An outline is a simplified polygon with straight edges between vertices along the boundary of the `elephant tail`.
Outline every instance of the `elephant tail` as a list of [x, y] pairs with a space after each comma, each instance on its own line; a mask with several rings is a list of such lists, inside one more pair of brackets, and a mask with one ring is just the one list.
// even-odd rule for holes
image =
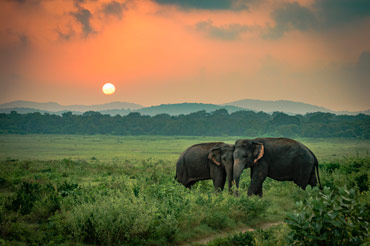
[[318, 181], [319, 183], [319, 187], [321, 191], [323, 188], [320, 180], [319, 173], [319, 172], [318, 162], [315, 156], [315, 167], [317, 174]]
[[320, 178], [319, 176], [319, 172], [318, 161], [316, 157], [312, 152], [313, 151], [310, 151], [314, 158], [314, 166], [316, 167], [314, 167], [316, 171], [317, 175], [318, 183], [319, 181], [319, 187], [321, 191], [323, 188], [321, 184]]
[[174, 178], [176, 181], [177, 179], [177, 172]]

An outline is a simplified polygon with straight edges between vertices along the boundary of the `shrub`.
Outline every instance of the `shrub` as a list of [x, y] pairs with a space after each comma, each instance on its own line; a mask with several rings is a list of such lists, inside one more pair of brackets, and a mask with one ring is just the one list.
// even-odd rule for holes
[[361, 170], [360, 169], [365, 167], [364, 160], [360, 159], [356, 159], [354, 160], [350, 160], [350, 164], [349, 162], [346, 166], [345, 164], [343, 169], [345, 174], [357, 173]]
[[320, 169], [327, 171], [329, 173], [333, 173], [334, 170], [339, 169], [340, 166], [339, 163], [328, 163], [324, 164], [320, 164]]
[[296, 204], [297, 208], [294, 212], [288, 215], [286, 221], [291, 230], [288, 236], [288, 245], [360, 245], [369, 235], [369, 218], [364, 204], [360, 203], [354, 189], [340, 188], [336, 191], [326, 187], [321, 192], [316, 188], [313, 189], [307, 188], [307, 197], [302, 201]]
[[78, 188], [78, 184], [66, 182], [66, 181], [58, 186], [58, 190], [60, 194], [62, 197], [66, 197], [67, 195], [72, 194], [74, 190]]
[[255, 245], [254, 237], [253, 236], [253, 232], [247, 232], [249, 231], [242, 233], [240, 233], [235, 235], [229, 236], [225, 238], [218, 238], [212, 241], [207, 245], [209, 246], [247, 246], [245, 245], [251, 246]]
[[150, 231], [150, 226], [155, 217], [155, 207], [148, 206], [144, 200], [139, 198], [129, 199], [133, 197], [126, 197], [127, 194], [120, 194], [116, 195], [110, 194], [115, 197], [105, 196], [97, 197], [95, 201], [76, 206], [72, 210], [69, 218], [67, 218], [70, 230], [75, 239], [87, 243], [106, 245], [119, 245], [139, 239], [144, 239], [148, 238]]
[[360, 192], [367, 191], [369, 190], [368, 183], [368, 174], [365, 173], [365, 174], [360, 175], [356, 177], [355, 178], [356, 185], [357, 185], [360, 191]]
[[30, 213], [40, 191], [40, 185], [36, 183], [23, 182], [20, 187], [17, 191], [16, 196], [12, 203], [11, 202], [11, 207], [7, 209], [13, 209], [11, 210], [17, 211], [19, 210], [22, 215], [25, 215]]
[[239, 199], [234, 199], [230, 201], [232, 201], [231, 210], [234, 211], [233, 217], [238, 220], [242, 222], [250, 222], [250, 220], [264, 215], [270, 203], [268, 200], [255, 196], [251, 196], [251, 197], [244, 193], [240, 195]]

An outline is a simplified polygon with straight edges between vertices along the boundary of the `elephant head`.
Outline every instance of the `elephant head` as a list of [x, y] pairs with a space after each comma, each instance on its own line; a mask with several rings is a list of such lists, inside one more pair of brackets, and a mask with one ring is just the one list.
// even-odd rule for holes
[[234, 145], [228, 144], [224, 144], [221, 146], [215, 147], [211, 149], [209, 153], [208, 158], [211, 162], [212, 163], [224, 169], [228, 178], [229, 193], [230, 191], [231, 193], [231, 189], [233, 177], [233, 159]]
[[258, 160], [260, 160], [264, 155], [264, 145], [261, 143], [249, 140], [238, 140], [235, 144], [235, 149], [233, 155], [234, 162], [233, 169], [233, 176], [237, 189], [239, 186], [240, 175], [245, 168], [252, 167], [255, 165], [258, 165]]

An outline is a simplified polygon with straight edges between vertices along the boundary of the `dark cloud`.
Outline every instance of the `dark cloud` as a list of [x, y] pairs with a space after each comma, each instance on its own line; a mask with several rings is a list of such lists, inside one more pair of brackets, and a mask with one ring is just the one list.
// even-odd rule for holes
[[116, 1], [114, 1], [107, 3], [103, 4], [102, 9], [103, 13], [106, 15], [113, 15], [119, 17], [117, 18], [122, 18], [122, 13], [123, 11], [126, 7], [124, 3], [122, 3], [122, 4]]
[[215, 10], [239, 10], [248, 9], [248, 3], [253, 1], [251, 0], [153, 0], [156, 2], [160, 4], [173, 5], [175, 5], [183, 9], [194, 9]]
[[65, 40], [67, 41], [71, 39], [75, 34], [73, 31], [73, 30], [68, 31], [70, 32], [63, 32], [59, 30], [56, 30], [56, 31], [58, 35], [59, 39]]
[[42, 0], [8, 0], [9, 2], [13, 2], [23, 6], [29, 6], [40, 5], [41, 1]]
[[91, 26], [90, 21], [90, 20], [92, 17], [92, 16], [91, 12], [87, 9], [84, 8], [79, 4], [85, 2], [82, 0], [76, 0], [75, 3], [77, 10], [78, 11], [72, 12], [69, 13], [82, 25], [82, 33], [83, 37], [87, 37], [91, 34], [95, 33], [95, 32]]
[[3, 76], [2, 77], [6, 76], [9, 72], [14, 70], [21, 61], [24, 60], [28, 53], [32, 48], [32, 44], [29, 38], [26, 34], [22, 33], [18, 33], [13, 31], [8, 30], [2, 31], [0, 29], [0, 35], [7, 39], [13, 41], [6, 44], [0, 44], [0, 72]]
[[28, 46], [29, 42], [29, 38], [24, 34], [20, 34], [22, 35], [19, 35], [19, 39], [21, 46]]
[[370, 73], [370, 51], [363, 51], [360, 55], [357, 63], [357, 67], [362, 71]]
[[314, 13], [310, 10], [302, 6], [297, 3], [287, 3], [282, 7], [274, 11], [271, 15], [273, 19], [274, 19], [276, 23], [274, 27], [269, 30], [265, 37], [274, 39], [275, 38], [280, 38], [286, 32], [292, 29], [297, 29], [303, 31], [312, 28], [316, 23], [316, 17]]
[[360, 55], [357, 63], [356, 64], [354, 71], [355, 71], [356, 76], [361, 83], [370, 85], [370, 51], [363, 51]]
[[212, 38], [226, 40], [235, 40], [239, 38], [242, 32], [250, 31], [250, 27], [238, 24], [231, 24], [225, 27], [218, 27], [213, 25], [212, 21], [208, 21], [198, 22], [196, 25], [196, 30], [199, 31], [206, 33], [206, 35]]
[[321, 26], [318, 26], [318, 28], [330, 28], [338, 26], [357, 20], [361, 19], [365, 17], [370, 16], [370, 0], [317, 0], [313, 5], [313, 7], [316, 11]]
[[271, 17], [275, 21], [275, 25], [268, 30], [264, 37], [273, 39], [282, 37], [284, 33], [294, 29], [302, 31], [312, 29], [318, 31], [326, 31], [329, 29], [339, 27], [370, 16], [370, 0], [318, 0], [309, 8], [305, 7], [296, 2], [292, 3], [286, 3], [271, 13]]

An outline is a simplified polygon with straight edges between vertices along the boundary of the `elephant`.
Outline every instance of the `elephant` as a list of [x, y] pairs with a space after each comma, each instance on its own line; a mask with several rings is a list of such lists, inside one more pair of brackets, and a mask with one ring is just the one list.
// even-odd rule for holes
[[213, 184], [216, 190], [223, 190], [226, 182], [226, 175], [228, 179], [229, 192], [231, 193], [233, 170], [232, 172], [233, 164], [233, 157], [234, 145], [228, 144], [221, 142], [212, 142], [208, 143], [203, 143], [192, 145], [183, 152], [178, 159], [176, 166], [176, 174], [175, 179], [189, 189], [196, 181], [211, 179], [213, 180]]
[[[316, 186], [318, 181], [322, 189], [319, 176], [318, 163], [317, 159], [313, 153], [303, 144], [291, 139], [285, 138], [258, 138], [250, 140], [248, 139], [243, 139], [235, 141], [235, 149], [233, 155], [234, 160], [233, 171], [233, 179], [238, 191], [240, 176], [244, 169], [250, 167], [252, 172], [250, 173], [251, 181], [247, 195], [257, 195], [262, 196], [262, 184], [267, 177], [280, 181], [292, 181], [304, 190], [309, 183], [312, 186]], [[317, 181], [316, 178], [315, 168], [317, 172]]]

